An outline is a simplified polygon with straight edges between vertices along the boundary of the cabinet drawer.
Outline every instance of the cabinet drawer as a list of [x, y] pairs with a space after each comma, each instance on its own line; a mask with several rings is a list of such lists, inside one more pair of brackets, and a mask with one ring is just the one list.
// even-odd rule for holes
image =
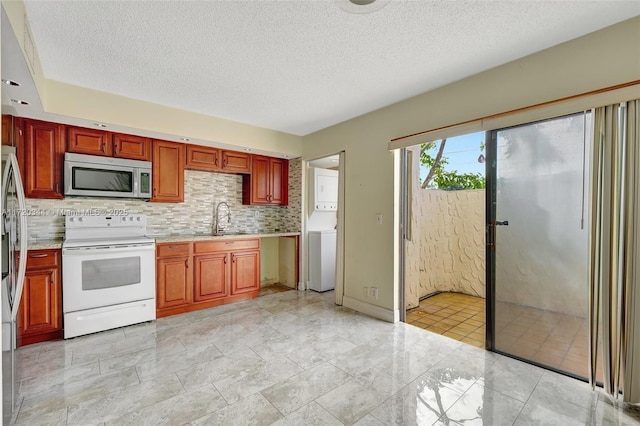
[[230, 240], [195, 242], [194, 245], [194, 253], [196, 254], [213, 252], [245, 250], [250, 249], [260, 249], [260, 239], [228, 239]]
[[27, 255], [27, 269], [55, 267], [59, 265], [60, 250], [30, 250]]
[[156, 256], [159, 257], [189, 256], [191, 243], [166, 243], [164, 244], [158, 244], [156, 247]]

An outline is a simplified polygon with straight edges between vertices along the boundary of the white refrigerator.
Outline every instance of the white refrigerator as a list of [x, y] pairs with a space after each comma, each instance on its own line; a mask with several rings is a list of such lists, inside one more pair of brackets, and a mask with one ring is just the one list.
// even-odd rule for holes
[[1, 305], [2, 327], [1, 331], [2, 347], [2, 404], [3, 424], [9, 424], [13, 416], [16, 405], [16, 377], [15, 373], [16, 361], [16, 321], [25, 277], [27, 253], [27, 233], [25, 207], [25, 199], [20, 172], [14, 148], [2, 145], [2, 217], [0, 223], [2, 239], [2, 266]]
[[309, 253], [309, 288], [315, 291], [322, 292], [334, 289], [336, 280], [336, 247], [337, 243], [336, 236], [336, 230], [324, 230], [322, 231], [309, 231], [308, 235]]

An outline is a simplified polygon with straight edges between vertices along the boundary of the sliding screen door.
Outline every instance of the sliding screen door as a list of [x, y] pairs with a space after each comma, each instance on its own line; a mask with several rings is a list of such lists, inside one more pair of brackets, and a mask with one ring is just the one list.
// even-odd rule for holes
[[588, 161], [584, 142], [590, 140], [591, 114], [578, 114], [491, 132], [488, 138], [487, 228], [490, 296], [490, 346], [494, 350], [579, 377], [588, 377], [588, 238], [587, 203]]

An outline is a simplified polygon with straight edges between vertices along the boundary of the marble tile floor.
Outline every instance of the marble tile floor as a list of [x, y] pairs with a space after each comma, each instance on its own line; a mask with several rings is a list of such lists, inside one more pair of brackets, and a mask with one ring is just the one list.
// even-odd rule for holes
[[505, 357], [460, 342], [405, 323], [390, 324], [334, 305], [334, 292], [323, 293], [288, 291], [273, 293], [260, 298], [63, 341], [50, 342], [19, 348], [19, 407], [13, 423], [21, 425], [203, 425], [465, 425], [638, 425], [640, 413], [614, 407], [600, 391], [594, 391], [585, 383]]

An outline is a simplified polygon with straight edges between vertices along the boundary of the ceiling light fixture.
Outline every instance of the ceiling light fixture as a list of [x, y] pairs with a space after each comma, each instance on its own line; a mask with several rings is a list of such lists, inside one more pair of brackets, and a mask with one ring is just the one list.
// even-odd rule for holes
[[389, 0], [334, 0], [337, 5], [343, 10], [349, 13], [356, 14], [365, 14], [373, 12], [379, 10], [389, 3]]
[[106, 128], [107, 126], [106, 124], [100, 123], [94, 123], [95, 126], [102, 128]]
[[6, 79], [2, 79], [2, 83], [3, 83], [10, 86], [20, 86], [20, 83], [17, 82], [13, 80]]
[[21, 105], [29, 105], [29, 102], [24, 100], [15, 99], [11, 99], [11, 102]]

